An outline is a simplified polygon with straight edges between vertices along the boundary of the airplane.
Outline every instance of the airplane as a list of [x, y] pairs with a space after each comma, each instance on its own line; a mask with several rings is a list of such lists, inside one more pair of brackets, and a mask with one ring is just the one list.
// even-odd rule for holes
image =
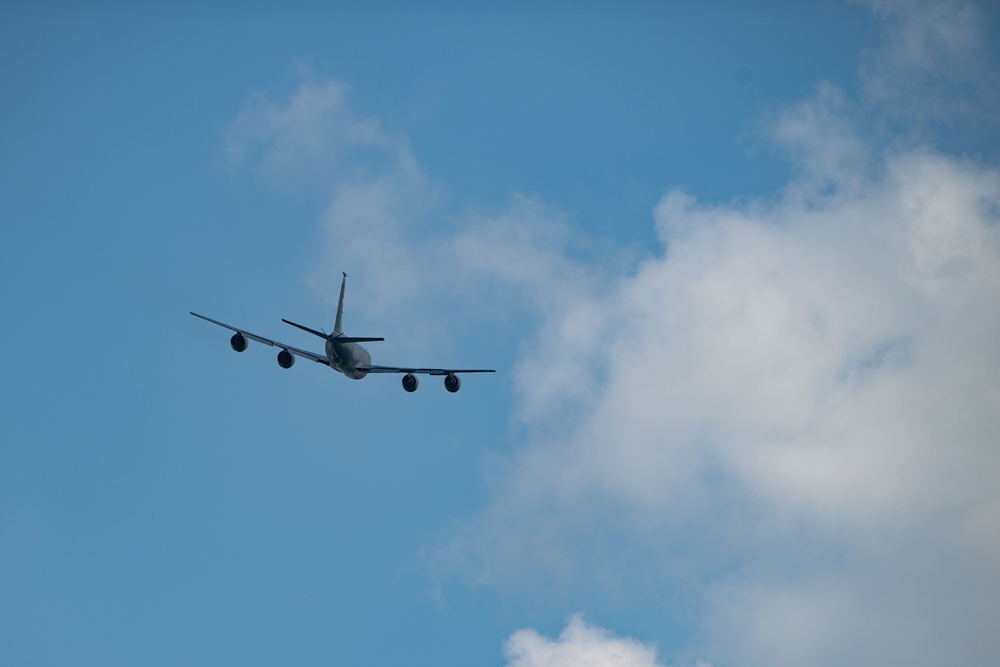
[[232, 349], [237, 352], [245, 351], [252, 340], [268, 345], [282, 348], [277, 357], [278, 365], [285, 369], [291, 368], [295, 362], [295, 357], [302, 357], [327, 366], [351, 379], [360, 380], [370, 374], [403, 374], [402, 385], [407, 392], [415, 392], [420, 384], [416, 374], [444, 376], [444, 385], [447, 391], [455, 394], [461, 387], [460, 373], [494, 373], [494, 369], [448, 369], [380, 366], [371, 364], [371, 355], [358, 343], [384, 341], [382, 337], [357, 337], [344, 335], [342, 329], [344, 301], [347, 274], [343, 273], [338, 308], [333, 332], [329, 334], [283, 319], [285, 323], [322, 338], [326, 341], [324, 355], [310, 352], [254, 334], [193, 312], [192, 315], [235, 332], [230, 341]]

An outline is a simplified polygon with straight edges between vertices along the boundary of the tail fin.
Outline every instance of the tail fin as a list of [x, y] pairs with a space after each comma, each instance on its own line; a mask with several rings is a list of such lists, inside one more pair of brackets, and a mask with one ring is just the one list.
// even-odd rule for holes
[[343, 276], [338, 307], [333, 335], [337, 336], [343, 334], [342, 323], [344, 304], [344, 299], [347, 273], [343, 271]]
[[[353, 343], [383, 341], [385, 340], [381, 337], [352, 337], [343, 335], [342, 323], [344, 306], [344, 299], [347, 273], [343, 273], [343, 278], [341, 287], [338, 307], [335, 324], [334, 331], [328, 338], [335, 339], [341, 343]], [[296, 324], [289, 322], [288, 323], [312, 333], [316, 332]]]

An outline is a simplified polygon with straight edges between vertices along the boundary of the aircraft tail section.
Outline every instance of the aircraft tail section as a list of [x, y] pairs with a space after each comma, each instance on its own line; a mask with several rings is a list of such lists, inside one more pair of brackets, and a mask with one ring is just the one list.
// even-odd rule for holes
[[338, 307], [333, 335], [338, 336], [343, 333], [342, 324], [344, 304], [344, 300], [346, 285], [346, 272], [344, 272], [340, 292]]
[[319, 337], [329, 340], [334, 340], [340, 343], [352, 343], [369, 342], [384, 341], [383, 337], [356, 337], [340, 335], [329, 335], [323, 332], [315, 330], [300, 324], [290, 321], [286, 319], [282, 319], [283, 322], [297, 328], [305, 331]]
[[343, 336], [342, 324], [344, 301], [346, 282], [346, 273], [344, 273], [340, 294], [334, 332], [330, 334], [312, 329], [303, 325], [292, 322], [286, 319], [282, 319], [283, 322], [319, 337], [341, 343], [354, 343], [384, 341], [383, 337], [359, 337]]

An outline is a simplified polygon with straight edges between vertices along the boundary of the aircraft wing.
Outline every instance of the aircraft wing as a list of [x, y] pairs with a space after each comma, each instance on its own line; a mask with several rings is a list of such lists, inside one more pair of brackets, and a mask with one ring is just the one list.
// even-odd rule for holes
[[318, 354], [304, 350], [276, 341], [251, 333], [247, 331], [212, 319], [193, 312], [191, 312], [192, 315], [212, 323], [231, 330], [241, 334], [248, 339], [271, 346], [281, 347], [296, 356], [304, 358], [329, 366], [329, 360], [325, 354]]
[[492, 369], [448, 369], [426, 368], [400, 367], [394, 367], [374, 365], [364, 365], [356, 367], [358, 371], [363, 371], [374, 374], [387, 373], [406, 373], [436, 375], [450, 375], [464, 373], [492, 373], [496, 371]]

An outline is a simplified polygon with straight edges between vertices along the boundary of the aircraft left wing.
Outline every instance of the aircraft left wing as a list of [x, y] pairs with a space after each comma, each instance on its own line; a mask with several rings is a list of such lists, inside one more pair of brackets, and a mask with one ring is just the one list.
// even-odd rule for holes
[[463, 373], [494, 373], [495, 369], [448, 369], [426, 368], [400, 367], [394, 367], [374, 365], [365, 365], [356, 367], [358, 371], [363, 371], [374, 374], [385, 373], [406, 373], [436, 375], [453, 375]]
[[281, 347], [296, 356], [308, 359], [329, 366], [329, 360], [325, 354], [318, 354], [304, 350], [251, 333], [247, 331], [195, 313], [191, 312], [194, 316], [230, 330], [234, 331], [251, 340], [271, 346]]

